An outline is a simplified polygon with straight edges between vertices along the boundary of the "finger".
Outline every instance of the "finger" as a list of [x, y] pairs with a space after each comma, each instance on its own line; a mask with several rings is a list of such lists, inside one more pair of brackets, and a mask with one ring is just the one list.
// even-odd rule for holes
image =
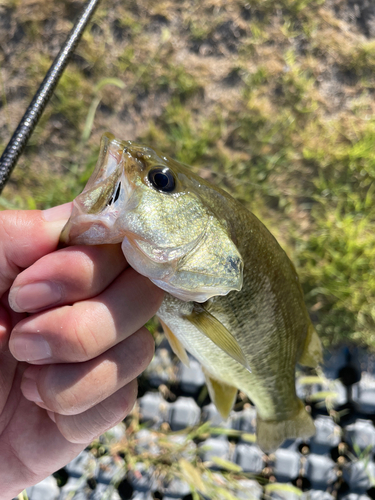
[[135, 379], [127, 385], [119, 390], [108, 398], [81, 414], [69, 416], [57, 414], [49, 412], [49, 416], [56, 424], [60, 432], [66, 439], [72, 443], [88, 443], [116, 425], [124, 419], [133, 408], [137, 397], [137, 381]]
[[152, 336], [146, 329], [142, 328], [130, 337], [97, 358], [83, 363], [50, 365], [46, 366], [34, 366], [27, 369], [24, 374], [21, 389], [26, 399], [33, 401], [44, 408], [61, 415], [74, 415], [82, 413], [103, 401], [137, 377], [147, 366], [152, 358], [154, 350], [154, 344]]
[[0, 353], [5, 349], [7, 349], [7, 347], [9, 336], [11, 329], [11, 325], [9, 315], [4, 307], [3, 307], [0, 302]]
[[53, 251], [57, 248], [60, 233], [66, 221], [70, 215], [72, 204], [70, 203], [42, 212], [43, 211], [6, 211], [0, 212], [0, 296], [10, 287], [15, 278], [21, 270], [31, 265], [44, 255]]
[[8, 295], [6, 292], [0, 299], [0, 354], [3, 350], [8, 351], [8, 347], [9, 337], [12, 329], [12, 325], [14, 325], [19, 321], [25, 317], [25, 314], [16, 313], [9, 309], [8, 304]]
[[19, 312], [35, 312], [42, 309], [58, 305], [69, 304], [95, 296], [101, 292], [128, 266], [121, 249], [121, 245], [104, 245], [100, 246], [71, 247], [63, 249], [43, 257], [30, 267], [17, 276], [11, 288], [9, 295], [9, 303], [13, 310]]
[[87, 361], [96, 357], [121, 341], [128, 337], [146, 323], [157, 311], [161, 304], [164, 294], [162, 290], [155, 286], [152, 282], [129, 267], [101, 294], [90, 300], [79, 302], [71, 306], [65, 306], [40, 313], [20, 321], [12, 331], [9, 346], [14, 357], [20, 361], [27, 361], [34, 364], [67, 363]]

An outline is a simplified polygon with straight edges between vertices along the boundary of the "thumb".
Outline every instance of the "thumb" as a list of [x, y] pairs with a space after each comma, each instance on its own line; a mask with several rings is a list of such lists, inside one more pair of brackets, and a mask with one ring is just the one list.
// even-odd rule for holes
[[31, 265], [44, 255], [48, 254], [57, 248], [61, 231], [71, 212], [72, 202], [43, 211], [36, 210], [34, 211], [6, 211], [0, 212], [0, 297], [9, 289], [15, 278], [21, 271]]

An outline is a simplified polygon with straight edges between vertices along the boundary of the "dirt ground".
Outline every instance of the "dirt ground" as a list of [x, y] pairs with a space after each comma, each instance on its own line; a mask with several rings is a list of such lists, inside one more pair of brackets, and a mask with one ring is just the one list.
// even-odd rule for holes
[[[298, 268], [312, 316], [322, 337], [330, 342], [346, 338], [375, 346], [375, 282], [374, 191], [375, 165], [373, 147], [375, 136], [375, 3], [371, 0], [210, 0], [102, 1], [0, 200], [0, 208], [43, 208], [70, 200], [82, 189], [95, 163], [101, 134], [108, 130], [122, 139], [132, 139], [153, 146], [190, 165], [203, 176], [229, 191], [263, 219], [286, 249]], [[83, 6], [82, 1], [0, 0], [0, 151], [5, 146], [44, 75]]]

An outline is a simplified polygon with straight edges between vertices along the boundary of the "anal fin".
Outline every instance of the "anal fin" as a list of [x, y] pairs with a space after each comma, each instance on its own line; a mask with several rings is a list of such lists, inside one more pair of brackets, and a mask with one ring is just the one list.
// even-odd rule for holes
[[186, 366], [190, 367], [189, 358], [185, 349], [181, 343], [173, 333], [169, 327], [159, 318], [161, 324], [164, 332], [169, 343], [173, 351], [176, 355]]
[[310, 323], [303, 351], [299, 360], [298, 359], [298, 363], [304, 366], [315, 367], [323, 361], [322, 351], [322, 347], [321, 342], [311, 322]]
[[211, 376], [211, 374], [203, 367], [202, 367], [205, 377], [208, 391], [211, 399], [217, 408], [219, 412], [223, 419], [227, 419], [236, 399], [238, 389], [235, 387], [218, 380]]

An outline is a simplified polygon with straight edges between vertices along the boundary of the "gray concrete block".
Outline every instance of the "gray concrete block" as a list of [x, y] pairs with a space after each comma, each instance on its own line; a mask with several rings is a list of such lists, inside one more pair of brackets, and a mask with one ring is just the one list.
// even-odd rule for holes
[[29, 500], [57, 500], [60, 494], [60, 490], [57, 484], [56, 479], [52, 476], [47, 477], [47, 478], [35, 485], [26, 489]]
[[237, 464], [242, 467], [245, 472], [260, 473], [263, 469], [264, 465], [262, 457], [263, 457], [263, 453], [257, 446], [245, 444], [240, 443], [236, 446], [233, 458], [233, 461]]
[[102, 484], [108, 485], [114, 480], [120, 480], [124, 476], [126, 471], [124, 463], [121, 459], [116, 463], [112, 456], [103, 456], [98, 461], [98, 467], [96, 477], [97, 482]]
[[184, 429], [187, 427], [195, 425], [199, 422], [201, 413], [200, 409], [193, 398], [179, 397], [174, 403], [170, 404], [169, 408], [168, 417], [168, 421], [172, 430], [176, 431]]
[[189, 367], [181, 363], [180, 368], [178, 374], [178, 378], [180, 383], [180, 387], [183, 392], [190, 395], [194, 395], [198, 393], [205, 383], [205, 379], [200, 363], [194, 359], [190, 359], [190, 365]]
[[241, 500], [260, 500], [263, 496], [263, 489], [257, 481], [248, 479], [244, 479], [238, 481], [239, 488], [235, 490], [235, 495], [236, 499]]
[[341, 498], [341, 500], [372, 500], [370, 497], [365, 494], [349, 493]]
[[148, 429], [142, 429], [135, 434], [136, 442], [136, 447], [135, 445], [136, 452], [140, 454], [146, 451], [151, 454], [156, 455], [160, 452], [160, 448], [157, 443], [159, 438], [154, 433]]
[[305, 492], [304, 497], [305, 500], [335, 500], [335, 499], [328, 491], [314, 490], [313, 489]]
[[125, 437], [126, 431], [126, 427], [124, 423], [120, 421], [120, 423], [104, 433], [102, 437], [104, 438], [105, 442], [111, 444], [111, 443], [115, 443], [119, 441]]
[[353, 447], [358, 447], [361, 451], [375, 446], [375, 429], [372, 423], [372, 421], [368, 420], [357, 419], [354, 423], [349, 425], [344, 428], [345, 441]]
[[[274, 500], [301, 500], [301, 497], [295, 491], [291, 490], [284, 489], [282, 488], [286, 485], [280, 483], [280, 489], [275, 489], [277, 490], [272, 489], [268, 495], [267, 493], [267, 498], [270, 498]], [[272, 488], [277, 487], [277, 483], [276, 483], [272, 485], [274, 487]]]
[[329, 388], [331, 391], [336, 393], [336, 397], [332, 399], [332, 403], [333, 407], [341, 406], [347, 403], [347, 392], [346, 388], [342, 383], [340, 380], [335, 380]]
[[350, 493], [342, 497], [342, 500], [359, 500], [360, 495], [359, 495], [355, 493]]
[[255, 434], [256, 430], [256, 411], [254, 407], [248, 407], [239, 412], [234, 412], [231, 417], [231, 427], [236, 430], [240, 430], [246, 433]]
[[158, 388], [162, 384], [172, 382], [172, 383], [177, 381], [177, 369], [176, 365], [173, 360], [174, 356], [168, 349], [164, 348], [158, 348], [155, 352], [155, 354], [150, 364], [145, 371], [149, 384], [153, 387]]
[[162, 492], [163, 490], [163, 500], [167, 498], [174, 499], [178, 499], [187, 495], [191, 492], [190, 487], [186, 482], [178, 478], [174, 478], [168, 483], [163, 485]]
[[341, 434], [340, 427], [336, 425], [330, 417], [326, 416], [318, 416], [314, 421], [316, 429], [316, 433], [310, 440], [310, 449], [312, 453], [318, 454], [322, 454], [329, 453], [330, 449], [338, 445], [340, 441], [340, 436]]
[[87, 500], [86, 485], [86, 481], [85, 477], [81, 478], [74, 477], [70, 477], [67, 483], [61, 488], [60, 493], [59, 500], [72, 500], [70, 499], [79, 500]]
[[142, 422], [148, 422], [152, 424], [159, 424], [167, 419], [169, 405], [164, 399], [159, 392], [147, 392], [144, 396], [139, 399], [140, 418]]
[[117, 490], [113, 485], [109, 485], [101, 483], [97, 485], [97, 486], [92, 492], [89, 496], [89, 500], [103, 500], [104, 498], [110, 500], [121, 500], [121, 498]]
[[300, 381], [300, 377], [297, 377], [296, 380], [296, 391], [297, 397], [304, 401], [309, 396], [310, 392], [310, 386], [306, 384], [302, 384]]
[[303, 442], [302, 439], [298, 438], [299, 439], [288, 439], [286, 440], [281, 444], [279, 449], [285, 449], [293, 451], [298, 451], [299, 445]]
[[209, 438], [200, 445], [199, 444], [199, 449], [201, 457], [203, 462], [211, 461], [213, 457], [218, 457], [227, 460], [229, 459], [229, 451], [230, 447], [229, 443], [227, 439], [219, 438], [215, 438], [211, 437], [213, 438]]
[[375, 377], [367, 373], [362, 373], [362, 378], [358, 383], [353, 385], [352, 396], [353, 400], [357, 407], [359, 412], [366, 414], [375, 414]]
[[311, 483], [312, 488], [320, 490], [321, 489], [325, 490], [327, 486], [333, 483], [336, 479], [335, 464], [331, 458], [324, 456], [314, 454], [310, 454], [307, 458], [305, 470], [306, 470], [305, 474]]
[[372, 485], [371, 478], [375, 478], [375, 464], [372, 462], [366, 462], [362, 460], [358, 460], [358, 461], [347, 463], [343, 470], [343, 479], [348, 483], [350, 490], [354, 493], [365, 493]]
[[[331, 392], [330, 403], [335, 407], [345, 404], [347, 401], [347, 394], [346, 389], [340, 380], [328, 380], [322, 379], [321, 383], [307, 384], [301, 383], [301, 379], [303, 382], [303, 377], [298, 377], [296, 381], [296, 392], [298, 397], [303, 400], [314, 400], [314, 395], [320, 396], [316, 393], [325, 392]], [[324, 400], [322, 400], [322, 404], [324, 404]], [[316, 399], [319, 401], [320, 399]]]
[[89, 451], [83, 450], [80, 454], [65, 466], [67, 473], [72, 477], [79, 478], [84, 475], [89, 475], [93, 476], [96, 475], [97, 465], [97, 460]]
[[181, 457], [189, 461], [193, 460], [195, 458], [196, 454], [197, 445], [194, 441], [190, 439], [187, 441], [187, 434], [177, 434], [175, 435], [171, 434], [165, 436], [166, 439], [175, 445], [179, 446], [183, 446], [183, 450], [181, 452]]
[[154, 500], [154, 498], [151, 493], [152, 492], [141, 492], [137, 491], [133, 493], [132, 500]]
[[229, 419], [225, 422], [222, 417], [218, 411], [215, 405], [211, 402], [210, 404], [203, 407], [202, 410], [202, 418], [203, 422], [210, 421], [213, 426], [227, 427], [231, 424], [229, 424]]
[[134, 490], [134, 492], [144, 493], [148, 493], [156, 490], [158, 485], [155, 476], [155, 472], [153, 467], [146, 468], [144, 464], [138, 462], [135, 466], [134, 470], [128, 472], [126, 477], [128, 481]]
[[273, 471], [276, 478], [278, 482], [286, 482], [290, 481], [294, 479], [299, 475], [300, 465], [300, 454], [296, 451], [285, 449], [278, 449], [275, 453], [275, 462]]

